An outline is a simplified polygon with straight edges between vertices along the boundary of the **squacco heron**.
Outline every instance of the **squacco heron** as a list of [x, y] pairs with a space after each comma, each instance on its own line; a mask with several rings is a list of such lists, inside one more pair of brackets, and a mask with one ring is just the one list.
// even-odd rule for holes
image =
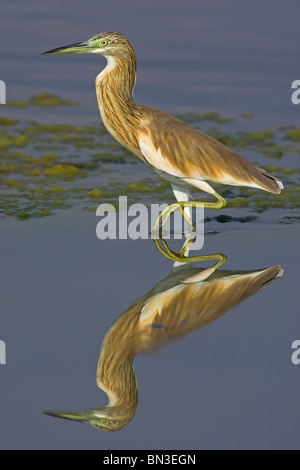
[[[126, 37], [117, 32], [105, 32], [96, 35], [84, 42], [72, 44], [47, 51], [43, 54], [82, 53], [90, 53], [104, 56], [107, 60], [107, 66], [96, 78], [96, 91], [99, 108], [103, 123], [106, 128], [117, 141], [147, 164], [162, 177], [170, 183], [177, 202], [169, 205], [159, 216], [154, 228], [165, 223], [172, 212], [179, 209], [191, 224], [189, 207], [199, 207], [219, 209], [226, 205], [226, 200], [213, 189], [213, 183], [258, 188], [276, 194], [281, 192], [283, 184], [264, 170], [256, 166], [211, 137], [164, 112], [154, 108], [136, 104], [133, 100], [133, 92], [136, 80], [137, 63], [134, 49]], [[192, 187], [214, 196], [217, 201], [211, 202], [189, 201], [190, 191]]]

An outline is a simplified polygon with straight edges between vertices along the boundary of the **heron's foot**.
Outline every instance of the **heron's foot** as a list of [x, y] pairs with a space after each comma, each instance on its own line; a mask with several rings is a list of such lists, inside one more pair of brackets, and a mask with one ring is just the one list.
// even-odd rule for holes
[[160, 229], [165, 225], [169, 218], [171, 214], [175, 212], [176, 210], [180, 209], [182, 214], [194, 231], [194, 226], [192, 221], [190, 217], [185, 213], [184, 208], [188, 207], [201, 208], [220, 209], [227, 205], [227, 200], [215, 192], [214, 195], [218, 201], [214, 202], [188, 201], [182, 201], [171, 204], [166, 207], [159, 215], [153, 227], [153, 231]]

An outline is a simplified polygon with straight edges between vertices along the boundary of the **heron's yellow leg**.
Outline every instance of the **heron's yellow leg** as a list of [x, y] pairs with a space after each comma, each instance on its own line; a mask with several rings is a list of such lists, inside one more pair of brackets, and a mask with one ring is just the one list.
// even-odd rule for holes
[[212, 267], [216, 269], [218, 268], [227, 261], [227, 257], [220, 253], [213, 254], [209, 255], [195, 256], [185, 256], [185, 253], [189, 247], [193, 242], [193, 240], [186, 240], [179, 254], [170, 249], [167, 243], [164, 239], [160, 238], [159, 239], [162, 245], [160, 245], [158, 239], [155, 237], [154, 241], [157, 247], [158, 251], [164, 255], [168, 259], [172, 261], [176, 261], [184, 263], [188, 262], [192, 262], [214, 260], [218, 262]]
[[[166, 221], [169, 218], [170, 214], [171, 213], [178, 209], [180, 207], [180, 203], [177, 202], [169, 205], [159, 214], [157, 219], [153, 227], [153, 231], [155, 231], [157, 229], [160, 224], [160, 221], [164, 216], [166, 213], [167, 215]], [[165, 223], [164, 221], [164, 224], [160, 226], [162, 227]], [[172, 212], [169, 211], [173, 210], [172, 211]]]
[[[215, 192], [212, 194], [216, 197], [217, 201], [216, 202], [186, 201], [182, 201], [171, 204], [166, 207], [159, 215], [154, 225], [153, 230], [156, 230], [160, 226], [161, 228], [165, 225], [171, 214], [180, 208], [183, 214], [184, 207], [195, 207], [195, 208], [199, 207], [215, 209], [220, 209], [224, 207], [228, 202], [221, 196]], [[185, 213], [184, 215], [186, 219], [190, 225], [193, 225], [191, 220]]]

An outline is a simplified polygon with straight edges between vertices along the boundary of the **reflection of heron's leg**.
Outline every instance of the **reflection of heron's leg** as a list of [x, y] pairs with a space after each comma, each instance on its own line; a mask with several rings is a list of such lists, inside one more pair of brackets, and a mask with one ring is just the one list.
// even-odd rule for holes
[[186, 239], [183, 245], [179, 254], [180, 257], [184, 257], [184, 256], [188, 257], [190, 246], [191, 245], [194, 243], [194, 239], [188, 238], [190, 239]]
[[203, 261], [212, 260], [216, 260], [217, 262], [213, 267], [216, 269], [227, 261], [227, 257], [220, 253], [213, 254], [209, 255], [195, 256], [184, 256], [189, 247], [193, 242], [192, 240], [186, 240], [179, 254], [170, 249], [167, 243], [164, 239], [159, 239], [162, 245], [162, 247], [159, 242], [155, 237], [154, 241], [157, 247], [158, 251], [164, 255], [168, 259], [173, 261], [177, 261], [182, 263], [191, 262]]

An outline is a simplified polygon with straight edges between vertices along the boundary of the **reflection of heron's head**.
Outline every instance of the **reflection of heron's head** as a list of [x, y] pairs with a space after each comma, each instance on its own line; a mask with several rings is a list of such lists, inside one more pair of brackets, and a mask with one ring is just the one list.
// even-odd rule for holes
[[116, 431], [121, 429], [134, 417], [135, 407], [133, 411], [131, 406], [122, 405], [113, 407], [107, 406], [97, 409], [84, 410], [72, 412], [64, 411], [44, 411], [45, 414], [56, 417], [90, 424], [97, 429], [104, 431]]

